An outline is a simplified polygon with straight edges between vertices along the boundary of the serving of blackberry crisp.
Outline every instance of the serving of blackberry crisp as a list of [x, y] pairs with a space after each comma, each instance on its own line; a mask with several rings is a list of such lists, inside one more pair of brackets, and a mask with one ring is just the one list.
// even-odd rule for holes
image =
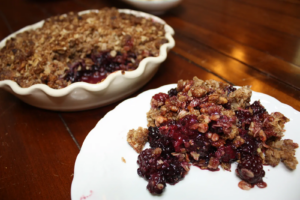
[[145, 178], [148, 182], [147, 189], [153, 194], [161, 194], [166, 186], [166, 183], [174, 184], [183, 179], [189, 171], [191, 165], [211, 171], [219, 171], [219, 166], [225, 170], [231, 171], [231, 163], [238, 162], [236, 174], [241, 180], [238, 186], [245, 191], [257, 186], [262, 189], [267, 186], [263, 179], [265, 175], [263, 165], [270, 165], [274, 167], [282, 161], [288, 169], [295, 170], [298, 162], [295, 156], [295, 149], [298, 148], [298, 144], [289, 139], [282, 139], [284, 131], [284, 124], [290, 120], [279, 112], [269, 113], [259, 101], [250, 102], [252, 92], [249, 86], [235, 88], [228, 84], [212, 80], [203, 81], [194, 76], [193, 80], [179, 80], [176, 88], [171, 89], [168, 93], [159, 93], [153, 96], [150, 102], [151, 108], [147, 114], [148, 130], [148, 137], [141, 142], [142, 147], [148, 140], [151, 147], [141, 151], [138, 157], [138, 175]]

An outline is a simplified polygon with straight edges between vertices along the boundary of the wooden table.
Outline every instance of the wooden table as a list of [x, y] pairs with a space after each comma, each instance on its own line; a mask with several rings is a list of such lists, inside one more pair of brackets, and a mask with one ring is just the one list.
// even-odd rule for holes
[[[153, 79], [132, 96], [135, 96], [141, 92], [167, 84], [176, 82], [180, 79], [190, 79], [194, 76], [204, 79], [214, 79], [237, 85], [252, 85], [253, 90], [270, 95], [300, 111], [300, 0], [183, 0], [182, 4], [161, 17], [175, 29], [176, 47], [170, 51], [167, 59], [163, 64]], [[70, 190], [73, 174], [75, 159], [85, 138], [89, 132], [106, 113], [114, 108], [119, 102], [97, 109], [79, 112], [56, 112], [44, 110], [27, 105], [6, 91], [0, 90], [0, 200], [29, 199], [70, 199]], [[79, 11], [89, 9], [99, 9], [104, 7], [133, 8], [117, 0], [12, 0], [6, 1], [2, 0], [0, 4], [0, 39], [21, 28], [51, 16], [72, 11]]]

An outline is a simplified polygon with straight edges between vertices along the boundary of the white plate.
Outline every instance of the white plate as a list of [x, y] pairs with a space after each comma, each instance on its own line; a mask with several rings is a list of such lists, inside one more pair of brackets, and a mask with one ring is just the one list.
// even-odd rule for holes
[[[277, 167], [264, 166], [265, 174], [264, 181], [269, 185], [264, 189], [260, 189], [255, 187], [249, 191], [241, 190], [238, 186], [239, 179], [234, 172], [237, 164], [232, 164], [232, 172], [224, 171], [213, 172], [205, 170], [192, 166], [190, 171], [183, 180], [175, 185], [168, 185], [161, 196], [152, 196], [146, 188], [147, 181], [137, 175], [137, 170], [138, 166], [136, 162], [138, 154], [129, 146], [126, 140], [126, 135], [129, 130], [141, 126], [146, 128], [146, 113], [150, 108], [150, 101], [152, 96], [159, 92], [167, 92], [169, 89], [177, 87], [174, 84], [147, 91], [134, 98], [126, 100], [120, 104], [99, 121], [95, 128], [89, 133], [84, 142], [75, 164], [74, 177], [71, 189], [71, 196], [73, 200], [80, 200], [84, 199], [93, 200], [99, 199], [108, 200], [140, 200], [157, 199], [161, 200], [192, 199], [211, 200], [215, 199], [248, 200], [265, 200], [269, 199], [276, 200], [300, 200], [300, 168], [290, 172], [281, 162]], [[299, 124], [300, 126], [300, 113], [291, 107], [278, 101], [274, 98], [262, 93], [253, 92], [252, 101], [260, 99], [261, 103], [265, 106], [269, 113], [279, 111], [291, 120], [286, 125], [286, 138], [294, 139], [294, 142], [300, 143]], [[296, 152], [297, 159], [300, 161], [300, 153]], [[126, 161], [126, 163], [122, 162], [122, 156]]]

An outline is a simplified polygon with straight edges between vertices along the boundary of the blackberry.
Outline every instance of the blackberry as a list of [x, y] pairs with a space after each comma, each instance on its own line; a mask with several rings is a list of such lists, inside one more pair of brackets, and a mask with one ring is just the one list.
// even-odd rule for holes
[[152, 149], [149, 148], [142, 151], [138, 157], [138, 162], [139, 167], [137, 171], [139, 175], [147, 179], [148, 181], [147, 189], [153, 194], [161, 194], [167, 183], [174, 184], [176, 183], [184, 177], [186, 173], [184, 168], [180, 165], [183, 164], [175, 157], [165, 158], [161, 156], [162, 151], [160, 148]]
[[175, 150], [173, 146], [171, 138], [168, 137], [161, 134], [160, 133], [159, 129], [156, 127], [149, 127], [148, 129], [149, 131], [148, 136], [148, 140], [150, 144], [150, 147], [155, 148], [160, 148], [162, 149], [162, 153], [161, 153], [163, 157], [170, 157], [172, 152], [176, 151]]
[[150, 143], [150, 144], [154, 142], [156, 141], [154, 140], [158, 140], [161, 136], [161, 135], [158, 128], [156, 127], [152, 127], [151, 125], [148, 129], [149, 133], [148, 134], [148, 140]]
[[239, 132], [240, 132], [240, 136], [245, 140], [245, 143], [238, 148], [237, 150], [241, 155], [242, 157], [248, 155], [256, 155], [257, 153], [258, 144], [257, 144], [256, 140], [252, 137], [248, 135], [247, 131], [243, 130], [240, 129]]
[[254, 103], [250, 105], [250, 107], [253, 111], [253, 115], [260, 115], [264, 113], [265, 111], [266, 113], [266, 109], [260, 104], [260, 101], [255, 101]]
[[229, 86], [225, 88], [225, 91], [227, 91], [227, 95], [231, 94], [230, 93], [235, 91], [237, 89], [232, 86]]
[[252, 122], [252, 119], [253, 115], [249, 112], [251, 111], [245, 110], [239, 110], [235, 111], [235, 114], [239, 121], [238, 124], [239, 127], [244, 127], [242, 128], [248, 129], [251, 122]]
[[231, 108], [231, 103], [229, 102], [227, 103], [222, 105], [225, 109], [230, 110]]
[[137, 170], [139, 175], [147, 179], [149, 179], [151, 175], [152, 174], [156, 172], [160, 168], [160, 164], [157, 161], [160, 159], [161, 149], [157, 148], [158, 149], [152, 149], [148, 148], [148, 149], [143, 150], [138, 157], [138, 161], [137, 162], [139, 166], [138, 170]]
[[105, 65], [105, 70], [110, 73], [111, 73], [115, 71], [120, 70], [120, 68], [118, 64], [116, 63], [112, 63]]
[[163, 174], [165, 178], [167, 183], [172, 184], [174, 184], [181, 180], [184, 176], [185, 175], [185, 171], [183, 167], [181, 166], [181, 162], [176, 159], [178, 158], [174, 158], [173, 156], [173, 158], [166, 160], [162, 166], [163, 172]]
[[170, 89], [168, 92], [168, 94], [171, 98], [173, 96], [177, 96], [178, 92], [176, 88], [172, 88], [174, 89]]
[[248, 183], [253, 184], [255, 184], [263, 182], [262, 179], [265, 175], [265, 171], [263, 169], [262, 159], [259, 156], [255, 155], [256, 156], [247, 155], [241, 159], [241, 161], [238, 165], [236, 172], [237, 174], [240, 178]]
[[147, 188], [151, 194], [160, 194], [164, 191], [163, 190], [166, 186], [166, 182], [164, 176], [159, 173], [153, 173], [150, 178], [148, 182]]
[[194, 140], [194, 145], [188, 148], [189, 152], [194, 151], [198, 152], [200, 154], [200, 158], [204, 159], [208, 159], [209, 161], [209, 156], [214, 154], [216, 150], [211, 144], [209, 139], [202, 134], [199, 134]]

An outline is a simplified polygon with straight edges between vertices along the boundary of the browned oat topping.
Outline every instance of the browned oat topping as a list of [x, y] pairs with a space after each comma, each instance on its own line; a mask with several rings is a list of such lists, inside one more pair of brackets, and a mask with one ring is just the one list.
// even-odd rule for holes
[[142, 150], [144, 146], [148, 140], [148, 130], [145, 128], [140, 127], [136, 130], [133, 129], [128, 132], [127, 136], [127, 140], [130, 145], [134, 148], [137, 153], [140, 153]]
[[288, 168], [293, 170], [296, 169], [298, 162], [295, 156], [295, 149], [299, 147], [299, 145], [298, 144], [293, 142], [293, 140], [287, 139], [283, 140], [269, 142], [269, 149], [266, 150], [265, 155], [265, 159], [266, 163], [274, 167], [278, 165], [281, 160]]
[[[160, 45], [167, 42], [165, 36], [164, 25], [152, 21], [154, 20], [134, 16], [129, 14], [120, 13], [114, 8], [110, 9], [106, 8], [101, 10], [97, 13], [93, 12], [87, 14], [79, 15], [71, 12], [66, 15], [57, 16], [47, 19], [42, 27], [35, 30], [26, 31], [7, 41], [5, 47], [0, 50], [0, 80], [14, 80], [22, 87], [28, 87], [35, 84], [42, 83], [56, 89], [63, 88], [73, 82], [82, 81], [93, 83], [100, 82], [110, 73], [117, 70], [135, 70], [142, 59], [149, 56], [158, 56]], [[80, 71], [88, 72], [83, 75]]]
[[[199, 79], [196, 77], [192, 80], [185, 80], [187, 81], [179, 80], [177, 87], [178, 94], [178, 98], [171, 98], [165, 102], [159, 102], [153, 98], [151, 100], [151, 108], [147, 115], [148, 126], [157, 126], [163, 122], [169, 120], [180, 119], [185, 116], [193, 114], [197, 116], [200, 123], [199, 122], [198, 130], [203, 133], [207, 131], [205, 127], [211, 120], [215, 120], [221, 116], [217, 115], [209, 115], [215, 110], [220, 110], [222, 115], [225, 115], [229, 117], [235, 115], [234, 111], [238, 108], [244, 108], [249, 105], [250, 100], [252, 92], [249, 86], [245, 86], [238, 90], [231, 92], [224, 92], [224, 89], [230, 86], [229, 84], [218, 82], [214, 80], [210, 80], [204, 81]], [[201, 108], [197, 110], [192, 106], [187, 106], [187, 110], [181, 108], [189, 101], [196, 103], [196, 98], [202, 98], [204, 97], [207, 96], [207, 101], [203, 104], [201, 104]], [[232, 110], [227, 110], [220, 105], [228, 104], [226, 103], [230, 102]], [[234, 138], [235, 132], [237, 131], [232, 131], [228, 137]], [[211, 94], [207, 95], [209, 91], [213, 91]], [[233, 127], [234, 130], [237, 128]]]

